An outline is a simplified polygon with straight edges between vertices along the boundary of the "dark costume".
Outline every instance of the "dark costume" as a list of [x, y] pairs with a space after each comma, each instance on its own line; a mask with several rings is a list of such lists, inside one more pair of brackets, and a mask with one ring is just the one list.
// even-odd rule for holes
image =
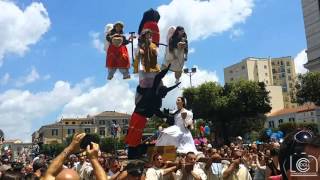
[[138, 31], [138, 34], [141, 35], [141, 32], [145, 29], [150, 29], [152, 32], [152, 42], [157, 46], [159, 46], [159, 42], [160, 38], [159, 28], [157, 23], [158, 23], [160, 19], [160, 15], [158, 11], [151, 8], [151, 9], [147, 10], [149, 11], [144, 12], [143, 17], [140, 23]]
[[137, 103], [131, 118], [127, 135], [125, 141], [127, 145], [128, 143], [129, 149], [128, 158], [131, 159], [136, 158], [140, 156], [136, 151], [137, 146], [140, 145], [143, 131], [147, 121], [147, 119], [155, 115], [161, 118], [169, 118], [169, 116], [161, 111], [160, 109], [162, 105], [162, 100], [166, 95], [170, 91], [178, 86], [179, 84], [173, 86], [168, 88], [160, 85], [163, 77], [165, 76], [169, 69], [170, 65], [169, 64], [169, 68], [163, 70], [156, 75], [153, 84], [151, 88], [141, 88], [139, 84], [136, 91], [143, 96], [141, 98]]
[[115, 26], [120, 24], [123, 28], [123, 25], [119, 23], [116, 23], [111, 31], [107, 33], [106, 39], [109, 43], [110, 44], [107, 50], [106, 65], [109, 71], [108, 78], [109, 80], [113, 78], [113, 76], [117, 69], [123, 74], [123, 79], [127, 79], [130, 78], [129, 71], [130, 65], [128, 52], [126, 46], [129, 42], [123, 34], [123, 31], [117, 32]]

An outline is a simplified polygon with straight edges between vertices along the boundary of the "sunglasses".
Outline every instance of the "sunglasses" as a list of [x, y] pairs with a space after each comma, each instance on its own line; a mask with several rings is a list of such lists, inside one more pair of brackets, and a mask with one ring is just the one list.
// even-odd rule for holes
[[311, 139], [313, 138], [313, 135], [311, 131], [302, 130], [302, 131], [297, 132], [294, 136], [294, 140], [299, 143], [305, 144], [306, 143]]

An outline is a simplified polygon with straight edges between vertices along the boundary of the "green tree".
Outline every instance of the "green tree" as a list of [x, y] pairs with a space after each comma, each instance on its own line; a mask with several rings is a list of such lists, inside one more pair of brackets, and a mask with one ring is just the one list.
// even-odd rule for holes
[[295, 87], [296, 87], [296, 99], [297, 103], [302, 104], [309, 102], [312, 102], [319, 106], [320, 106], [320, 72], [310, 72], [303, 75], [299, 75], [298, 77], [298, 81]]
[[188, 107], [193, 110], [195, 118], [200, 118], [211, 121], [214, 126], [211, 127], [216, 134], [216, 136], [222, 137], [226, 140], [232, 136], [243, 135], [248, 132], [254, 131], [258, 131], [263, 128], [263, 125], [266, 119], [264, 114], [270, 111], [271, 109], [269, 97], [264, 83], [261, 83], [249, 81], [241, 81], [233, 83], [227, 84], [223, 87], [216, 83], [212, 82], [208, 82], [196, 87], [184, 89], [183, 96], [188, 100]]

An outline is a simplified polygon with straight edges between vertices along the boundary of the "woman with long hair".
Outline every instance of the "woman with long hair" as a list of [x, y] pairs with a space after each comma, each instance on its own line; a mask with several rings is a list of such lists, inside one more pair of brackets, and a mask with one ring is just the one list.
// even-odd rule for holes
[[193, 126], [193, 113], [190, 111], [186, 109], [186, 103], [185, 98], [181, 97], [178, 97], [176, 101], [177, 109], [177, 110], [174, 114], [174, 125], [167, 128], [162, 131], [158, 139], [157, 138], [156, 146], [174, 146], [177, 148], [177, 152], [185, 154], [189, 152], [194, 152], [195, 154], [199, 154], [195, 146], [192, 135], [190, 131], [190, 130]]

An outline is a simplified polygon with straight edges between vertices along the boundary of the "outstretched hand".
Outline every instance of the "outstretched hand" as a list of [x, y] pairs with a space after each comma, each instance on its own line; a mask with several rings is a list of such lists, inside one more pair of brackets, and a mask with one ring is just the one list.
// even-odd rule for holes
[[81, 141], [84, 137], [86, 135], [85, 133], [81, 133], [79, 134], [75, 134], [73, 137], [71, 144], [69, 145], [71, 149], [71, 150], [73, 153], [81, 151], [80, 150], [80, 145]]
[[92, 146], [91, 150], [90, 147], [90, 145], [87, 146], [86, 151], [86, 155], [87, 155], [89, 159], [98, 159], [100, 148], [99, 149], [99, 144], [97, 144], [93, 142], [91, 142]]

